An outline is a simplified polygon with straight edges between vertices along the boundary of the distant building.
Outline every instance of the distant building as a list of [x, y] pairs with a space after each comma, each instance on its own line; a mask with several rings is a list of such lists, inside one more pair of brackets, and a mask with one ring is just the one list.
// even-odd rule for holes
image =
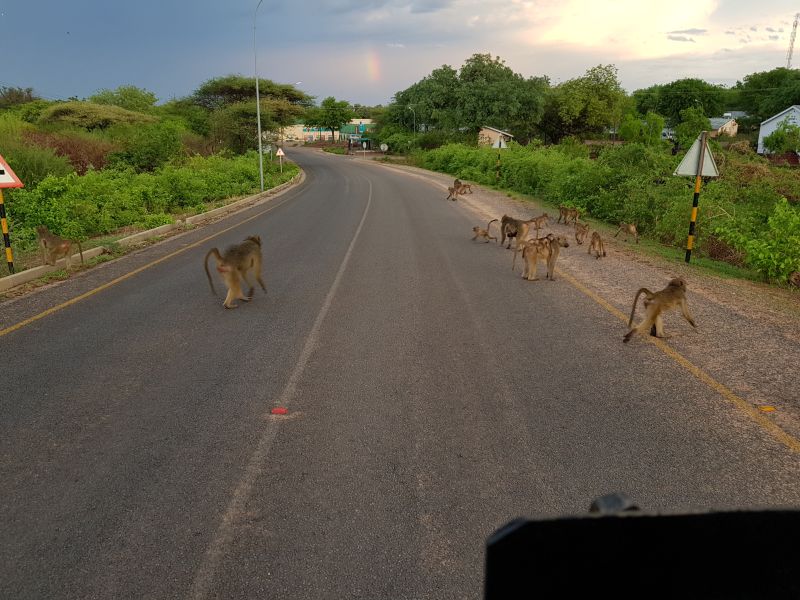
[[290, 142], [335, 141], [342, 139], [346, 139], [353, 135], [364, 134], [374, 129], [376, 126], [372, 119], [354, 119], [332, 133], [330, 129], [306, 126], [304, 123], [299, 123], [283, 128], [282, 132], [281, 139]]
[[738, 131], [738, 125], [735, 119], [728, 117], [721, 117], [717, 118], [710, 118], [711, 128], [709, 132], [709, 137], [718, 137], [722, 135], [726, 135], [732, 137], [737, 135]]
[[493, 145], [498, 139], [502, 139], [506, 143], [512, 140], [514, 136], [510, 133], [491, 127], [485, 126], [480, 129], [478, 136], [478, 141], [479, 145]]
[[786, 122], [791, 124], [800, 126], [800, 105], [793, 105], [783, 111], [767, 119], [761, 123], [759, 131], [757, 153], [762, 154], [767, 153], [764, 144], [764, 138], [772, 134], [778, 127], [781, 123]]
[[733, 119], [741, 119], [748, 118], [749, 114], [744, 111], [730, 111], [723, 113], [722, 117], [727, 117]]

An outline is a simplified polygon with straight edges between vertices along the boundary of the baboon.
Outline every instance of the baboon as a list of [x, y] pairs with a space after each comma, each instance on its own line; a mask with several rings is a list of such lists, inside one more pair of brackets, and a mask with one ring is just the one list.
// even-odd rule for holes
[[550, 234], [538, 240], [532, 240], [533, 244], [527, 244], [523, 250], [523, 258], [525, 261], [525, 268], [523, 272], [523, 277], [529, 281], [537, 281], [536, 272], [537, 259], [540, 257], [546, 260], [547, 269], [546, 274], [546, 279], [554, 280], [554, 267], [562, 247], [569, 247], [569, 243], [566, 237]]
[[446, 199], [447, 200], [451, 200], [456, 201], [459, 194], [459, 188], [455, 187], [448, 187], [448, 191], [449, 193]]
[[560, 223], [564, 218], [564, 223], [566, 223], [566, 216], [568, 208], [569, 207], [567, 207], [563, 205], [559, 205], [559, 216], [556, 223]]
[[471, 184], [461, 183], [458, 187], [459, 193], [463, 195], [467, 193], [471, 194], [473, 193], [472, 191]]
[[575, 236], [576, 242], [580, 245], [582, 245], [589, 231], [589, 225], [585, 224], [577, 223], [576, 221], [575, 225], [576, 229], [575, 230]]
[[[222, 255], [216, 247], [208, 251], [205, 257], [205, 269], [212, 292], [216, 294], [208, 266], [208, 258], [213, 255], [217, 263], [216, 269], [221, 275], [228, 289], [227, 295], [223, 304], [226, 309], [236, 308], [235, 300], [251, 301], [254, 293], [254, 287], [247, 276], [250, 271], [265, 292], [267, 291], [261, 275], [262, 257], [260, 236], [254, 235], [246, 238], [243, 242], [228, 247]], [[242, 293], [241, 279], [250, 287], [247, 297]]]
[[538, 236], [539, 230], [549, 223], [549, 217], [547, 213], [544, 213], [538, 217], [534, 218], [530, 220], [531, 225], [536, 229], [536, 239], [540, 238]]
[[457, 190], [461, 187], [462, 183], [460, 179], [457, 178], [454, 180], [453, 187]]
[[614, 235], [615, 239], [619, 235], [620, 231], [625, 233], [625, 241], [627, 242], [629, 233], [635, 237], [635, 241], [638, 245], [639, 238], [637, 229], [635, 224], [631, 223], [620, 222], [619, 227], [617, 231]]
[[795, 271], [789, 276], [788, 281], [791, 285], [793, 285], [797, 287], [800, 287], [800, 271]]
[[501, 221], [501, 246], [505, 243], [506, 238], [508, 238], [508, 245], [505, 247], [509, 250], [511, 242], [511, 238], [515, 238], [518, 245], [520, 241], [524, 241], [528, 233], [530, 224], [533, 220], [520, 220], [503, 214]]
[[623, 342], [627, 343], [635, 333], [643, 333], [650, 330], [650, 334], [660, 338], [665, 338], [663, 324], [663, 312], [673, 308], [680, 307], [683, 316], [692, 326], [696, 328], [694, 320], [688, 309], [686, 298], [686, 282], [681, 278], [673, 278], [664, 289], [654, 293], [645, 288], [640, 288], [635, 295], [628, 326], [632, 325], [638, 299], [641, 294], [645, 295], [644, 305], [646, 310], [646, 314], [644, 320], [634, 328], [630, 329], [624, 337]]
[[513, 251], [512, 267], [512, 271], [515, 271], [515, 266], [516, 258], [518, 254], [523, 254], [525, 249], [528, 245], [535, 246], [540, 243], [545, 244], [549, 244], [549, 239], [545, 237], [546, 238], [540, 238], [528, 240], [519, 240]]
[[79, 241], [73, 242], [50, 232], [46, 226], [42, 225], [36, 228], [39, 239], [39, 244], [44, 262], [49, 265], [55, 265], [58, 259], [64, 256], [66, 263], [66, 268], [69, 272], [71, 268], [72, 250], [73, 243], [77, 244], [80, 254], [81, 264], [85, 264], [81, 245]]
[[490, 235], [490, 227], [491, 223], [498, 221], [498, 219], [492, 219], [487, 225], [485, 229], [481, 228], [477, 226], [472, 228], [475, 235], [472, 239], [473, 241], [479, 237], [485, 238], [485, 243], [489, 243], [490, 240], [494, 240], [497, 241], [497, 237]]
[[592, 234], [590, 244], [588, 248], [588, 253], [591, 254], [594, 250], [596, 253], [596, 259], [600, 259], [601, 255], [605, 257], [607, 255], [604, 249], [604, 245], [601, 237], [599, 233], [595, 231]]
[[576, 223], [580, 216], [580, 211], [576, 208], [567, 208], [565, 216], [564, 224], [568, 224], [571, 219], [573, 223]]

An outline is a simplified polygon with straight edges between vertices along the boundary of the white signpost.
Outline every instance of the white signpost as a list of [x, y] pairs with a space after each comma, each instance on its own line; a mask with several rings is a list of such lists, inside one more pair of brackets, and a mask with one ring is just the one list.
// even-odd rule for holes
[[285, 155], [283, 149], [279, 147], [276, 152], [276, 155], [279, 159], [280, 172], [282, 173], [282, 159]]

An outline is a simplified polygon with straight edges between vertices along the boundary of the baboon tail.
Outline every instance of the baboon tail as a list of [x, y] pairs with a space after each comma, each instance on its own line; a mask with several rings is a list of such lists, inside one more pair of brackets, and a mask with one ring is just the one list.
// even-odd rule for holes
[[213, 254], [217, 260], [221, 260], [221, 256], [217, 248], [213, 248], [205, 255], [204, 265], [210, 287], [213, 294], [216, 295], [216, 293], [210, 273], [208, 267], [208, 261], [209, 257]]
[[646, 288], [640, 288], [636, 293], [629, 320], [628, 325], [629, 329], [632, 325], [639, 296], [643, 293], [651, 297], [652, 293]]

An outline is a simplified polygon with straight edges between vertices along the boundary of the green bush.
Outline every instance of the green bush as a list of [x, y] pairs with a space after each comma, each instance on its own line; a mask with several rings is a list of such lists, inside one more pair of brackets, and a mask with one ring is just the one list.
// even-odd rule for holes
[[[487, 185], [493, 185], [537, 197], [554, 205], [564, 204], [581, 208], [584, 214], [610, 223], [635, 222], [641, 233], [648, 234], [668, 245], [682, 247], [687, 240], [693, 193], [693, 179], [672, 176], [679, 159], [662, 146], [635, 143], [602, 148], [596, 160], [586, 159], [583, 145], [572, 142], [564, 146], [524, 147], [513, 144], [500, 152], [500, 181], [495, 178], [498, 150], [451, 144], [432, 150], [414, 152], [415, 163], [423, 167]], [[767, 278], [781, 280], [794, 270], [800, 269], [800, 240], [798, 236], [798, 208], [786, 201], [786, 196], [795, 201], [800, 197], [800, 171], [771, 167], [761, 158], [735, 151], [727, 152], [716, 148], [722, 177], [703, 184], [695, 230], [695, 249], [699, 255], [708, 254], [707, 245], [717, 255], [737, 263], [744, 262]]]
[[75, 126], [89, 130], [106, 129], [116, 124], [125, 123], [145, 123], [154, 122], [155, 118], [144, 114], [127, 110], [117, 106], [96, 104], [89, 102], [72, 101], [70, 102], [56, 103], [43, 110], [38, 122], [44, 125], [51, 124], [57, 124]]
[[150, 172], [181, 155], [183, 147], [182, 142], [183, 129], [171, 120], [156, 123], [133, 126], [117, 126], [112, 133], [124, 146], [123, 150], [113, 153], [109, 157], [110, 164], [118, 168], [129, 166], [139, 172]]
[[[49, 175], [36, 185], [11, 191], [8, 201], [8, 209], [15, 245], [32, 249], [36, 243], [35, 226], [43, 224], [57, 234], [76, 239], [109, 233], [127, 225], [148, 228], [171, 222], [169, 214], [201, 209], [205, 204], [256, 192], [259, 185], [257, 153], [250, 153], [244, 156], [225, 158], [220, 156], [187, 158], [183, 165], [168, 165], [152, 173], [137, 173], [131, 169], [108, 169], [101, 171], [89, 171], [82, 177], [74, 173], [67, 175]], [[298, 172], [297, 165], [285, 163], [281, 174], [278, 164], [267, 161], [265, 165], [266, 184], [272, 187], [290, 179]]]

